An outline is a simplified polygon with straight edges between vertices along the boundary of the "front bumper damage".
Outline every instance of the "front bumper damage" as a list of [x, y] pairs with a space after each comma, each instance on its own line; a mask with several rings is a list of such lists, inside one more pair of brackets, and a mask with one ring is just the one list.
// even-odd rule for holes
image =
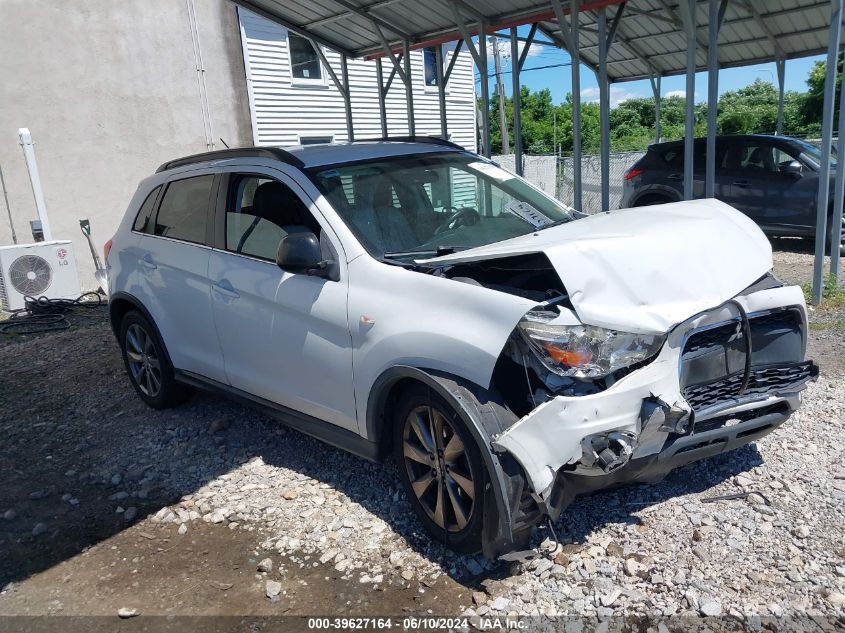
[[[806, 342], [806, 312], [799, 287], [774, 287], [735, 297], [731, 302], [688, 319], [671, 330], [659, 355], [651, 362], [598, 393], [579, 396], [555, 396], [491, 439], [494, 450], [511, 455], [521, 466], [533, 497], [542, 513], [554, 518], [579, 494], [626, 482], [655, 482], [677, 466], [738, 447], [761, 437], [783, 423], [800, 404], [800, 393], [817, 373], [815, 364], [802, 361]], [[790, 330], [775, 322], [761, 333], [755, 331], [749, 338], [758, 346], [752, 349], [752, 361], [741, 371], [745, 353], [733, 347], [732, 341], [743, 339], [740, 327], [772, 313], [782, 314], [791, 309], [796, 325]], [[727, 342], [718, 355], [691, 338], [701, 332], [711, 332], [710, 338], [724, 337]], [[720, 364], [725, 368], [725, 375], [717, 375]], [[697, 337], [706, 343], [707, 335]], [[742, 312], [749, 320], [742, 323]]]

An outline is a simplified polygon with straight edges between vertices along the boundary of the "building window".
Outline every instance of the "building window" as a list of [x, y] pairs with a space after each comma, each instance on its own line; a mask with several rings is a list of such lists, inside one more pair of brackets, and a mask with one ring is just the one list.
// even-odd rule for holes
[[437, 76], [437, 57], [435, 47], [430, 47], [423, 50], [424, 72], [424, 77], [425, 85], [435, 87], [438, 85]]
[[329, 144], [333, 142], [333, 136], [301, 136], [299, 140], [301, 146], [302, 145]]
[[288, 32], [288, 40], [291, 68], [291, 74], [294, 82], [323, 82], [323, 77], [320, 59], [312, 43], [308, 40], [293, 33]]

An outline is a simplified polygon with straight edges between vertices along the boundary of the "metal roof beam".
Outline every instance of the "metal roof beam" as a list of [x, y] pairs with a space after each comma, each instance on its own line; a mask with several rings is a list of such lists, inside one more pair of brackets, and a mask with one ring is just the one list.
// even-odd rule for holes
[[614, 41], [616, 34], [618, 28], [627, 4], [627, 2], [624, 2], [619, 5], [609, 29], [606, 40], [605, 48], [609, 51]]
[[756, 22], [772, 45], [775, 51], [775, 55], [781, 58], [785, 56], [785, 52], [778, 41], [777, 38], [766, 23], [763, 17], [753, 4], [753, 0], [737, 0], [740, 5], [743, 6]]
[[[354, 12], [350, 10], [346, 10], [314, 21], [308, 25], [312, 28], [323, 26], [348, 17], [354, 14]], [[405, 0], [380, 0], [369, 5], [358, 7], [361, 9], [367, 11], [371, 11], [374, 9], [381, 8], [404, 1]]]
[[455, 65], [464, 42], [463, 40], [458, 40], [447, 68], [444, 74], [444, 84], [448, 84], [450, 78]]
[[366, 7], [359, 7], [355, 5], [348, 0], [330, 0], [333, 2], [345, 8], [352, 13], [368, 20], [374, 24], [387, 29], [395, 33], [405, 40], [410, 40], [414, 37], [411, 34], [387, 20], [372, 14]]
[[[674, 22], [675, 26], [681, 33], [685, 33], [685, 27], [681, 19], [669, 4], [667, 0], [656, 0], [657, 2]], [[695, 38], [699, 49], [701, 50], [706, 60], [708, 53], [708, 43], [700, 37], [696, 31]], [[681, 11], [679, 7], [677, 11]]]
[[294, 33], [341, 54], [354, 57], [354, 52], [314, 33], [304, 26], [296, 24], [264, 9], [256, 5], [249, 0], [232, 0], [235, 4], [284, 27]]
[[393, 52], [379, 25], [374, 23], [373, 25], [376, 32], [382, 42], [384, 52], [391, 62], [395, 71], [406, 86], [408, 85], [408, 79], [396, 56]]
[[[542, 25], [538, 25], [538, 30], [555, 43], [559, 47], [569, 52], [568, 47], [559, 34]], [[594, 64], [585, 60], [582, 56], [579, 62], [597, 74], [598, 72], [598, 67]], [[584, 50], [582, 48], [578, 50]]]
[[528, 36], [525, 38], [523, 48], [517, 60], [517, 67], [521, 71], [527, 58], [530, 47], [533, 43], [538, 28], [538, 24], [534, 22], [531, 26]]
[[674, 25], [674, 21], [668, 17], [662, 15], [658, 12], [645, 10], [636, 8], [629, 5], [626, 10], [630, 14], [645, 17], [649, 19], [658, 21]]
[[646, 66], [652, 74], [660, 75], [662, 71], [655, 66], [651, 61], [651, 57], [630, 40], [625, 33], [625, 28], [619, 25], [616, 38], [619, 43], [636, 56], [636, 58]]

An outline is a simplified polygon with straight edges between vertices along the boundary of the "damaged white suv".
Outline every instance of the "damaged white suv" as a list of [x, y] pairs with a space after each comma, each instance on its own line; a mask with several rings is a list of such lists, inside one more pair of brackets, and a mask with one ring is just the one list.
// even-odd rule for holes
[[785, 286], [773, 276], [770, 244], [751, 219], [716, 200], [704, 200], [583, 217], [492, 162], [442, 140], [411, 139], [302, 147], [234, 149], [174, 160], [142, 182], [107, 253], [111, 319], [132, 384], [143, 400], [157, 409], [179, 403], [189, 386], [217, 390], [261, 407], [299, 430], [370, 459], [394, 456], [411, 503], [428, 531], [454, 549], [492, 555], [524, 546], [534, 526], [547, 517], [556, 518], [576, 495], [621, 482], [654, 481], [676, 466], [747, 444], [778, 427], [799, 407], [800, 393], [818, 369], [805, 359], [806, 311], [800, 288]]

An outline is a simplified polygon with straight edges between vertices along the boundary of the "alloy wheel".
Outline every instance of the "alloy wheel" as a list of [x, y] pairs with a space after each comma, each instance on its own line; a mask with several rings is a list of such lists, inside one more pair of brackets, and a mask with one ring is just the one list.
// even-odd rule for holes
[[471, 461], [461, 438], [442, 411], [433, 406], [417, 406], [407, 415], [403, 435], [403, 446], [404, 464], [414, 493], [420, 505], [431, 520], [440, 527], [451, 532], [458, 532], [466, 527], [472, 517], [475, 506], [475, 476]]
[[133, 379], [141, 391], [149, 397], [154, 398], [160, 393], [162, 380], [161, 365], [153, 339], [140, 325], [134, 323], [126, 330], [125, 341], [125, 350], [130, 371]]

